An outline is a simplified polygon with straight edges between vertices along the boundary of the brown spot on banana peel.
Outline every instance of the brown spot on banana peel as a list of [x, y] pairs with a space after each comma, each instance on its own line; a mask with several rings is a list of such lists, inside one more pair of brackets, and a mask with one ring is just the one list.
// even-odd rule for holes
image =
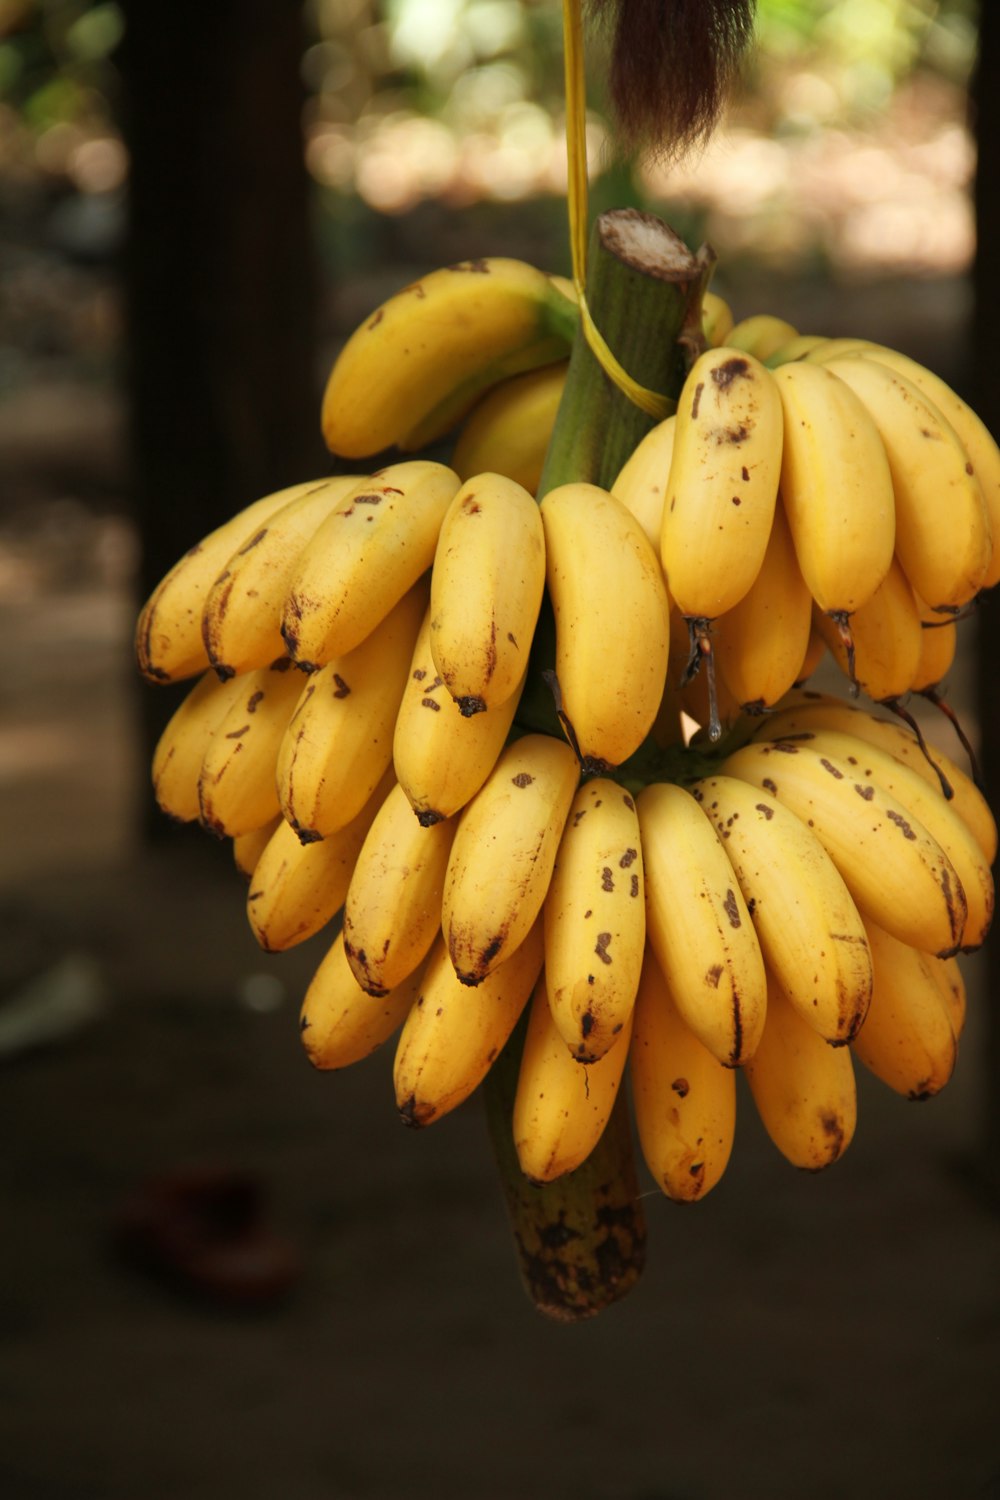
[[611, 956], [607, 951], [609, 945], [612, 940], [612, 934], [609, 932], [601, 932], [598, 935], [594, 951], [604, 964], [611, 965], [613, 961]]
[[721, 391], [727, 391], [736, 380], [750, 374], [750, 367], [746, 358], [739, 356], [734, 356], [711, 370], [711, 379]]
[[741, 925], [741, 916], [739, 911], [735, 894], [734, 889], [728, 889], [723, 905], [724, 910], [731, 926], [738, 929]]
[[484, 699], [478, 695], [465, 695], [455, 700], [462, 716], [468, 718], [478, 713], [486, 711], [487, 705]]
[[399, 1117], [407, 1127], [419, 1128], [429, 1124], [435, 1116], [436, 1112], [432, 1106], [419, 1104], [415, 1095], [411, 1094], [397, 1106]]

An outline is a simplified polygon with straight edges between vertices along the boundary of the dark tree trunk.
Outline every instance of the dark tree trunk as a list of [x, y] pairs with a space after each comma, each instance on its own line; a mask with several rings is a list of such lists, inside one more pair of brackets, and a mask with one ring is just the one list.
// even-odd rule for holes
[[[143, 597], [185, 548], [231, 513], [264, 494], [331, 469], [319, 436], [320, 375], [316, 358], [316, 285], [307, 175], [303, 164], [301, 59], [305, 44], [300, 0], [174, 0], [168, 5], [125, 0], [126, 35], [121, 49], [123, 130], [131, 159], [127, 242], [124, 267], [127, 334], [127, 385], [131, 419], [133, 501], [142, 542], [141, 588]], [[150, 745], [177, 700], [174, 692], [146, 689], [141, 700]]]
[[[976, 204], [977, 251], [974, 271], [973, 364], [972, 403], [996, 436], [1000, 437], [1000, 367], [996, 356], [1000, 341], [1000, 94], [994, 82], [1000, 62], [1000, 8], [984, 3], [980, 8], [979, 54], [973, 96], [975, 129], [978, 145]], [[977, 666], [977, 708], [981, 729], [981, 762], [987, 793], [995, 809], [1000, 798], [1000, 694], [997, 687], [1000, 662], [1000, 599], [988, 598], [978, 617]], [[993, 1187], [1000, 1191], [1000, 1008], [1000, 933], [995, 931], [982, 960], [986, 1032], [983, 1064], [986, 1083], [982, 1144], [982, 1166]]]

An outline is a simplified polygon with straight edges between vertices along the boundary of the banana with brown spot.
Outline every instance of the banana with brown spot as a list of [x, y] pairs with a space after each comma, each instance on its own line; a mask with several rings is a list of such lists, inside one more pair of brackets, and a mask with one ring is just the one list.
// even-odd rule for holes
[[828, 1043], [843, 1044], [855, 1036], [867, 1012], [872, 990], [872, 964], [862, 918], [840, 873], [815, 834], [792, 812], [765, 791], [733, 776], [718, 776], [697, 781], [691, 789], [719, 834], [751, 916], [765, 961], [800, 1014]]
[[682, 1018], [651, 948], [647, 948], [635, 1009], [629, 1059], [633, 1103], [642, 1156], [656, 1183], [671, 1200], [692, 1203], [707, 1194], [721, 1179], [731, 1156], [736, 1124], [736, 1077], [734, 1069], [723, 1066], [698, 1038]]
[[300, 696], [304, 679], [286, 658], [273, 666], [234, 677], [230, 682], [240, 685], [207, 745], [198, 780], [199, 816], [203, 826], [217, 835], [233, 837], [260, 828], [280, 811], [275, 781], [275, 768], [283, 735]]
[[534, 988], [543, 964], [543, 937], [540, 919], [529, 929], [522, 943], [488, 974], [476, 991], [470, 992], [456, 974], [443, 938], [431, 950], [417, 997], [407, 1017], [396, 1050], [393, 1073], [396, 1104], [405, 1124], [425, 1127], [453, 1110], [474, 1092], [505, 1045]]
[[234, 702], [242, 701], [246, 679], [231, 679], [223, 684], [214, 672], [208, 671], [188, 690], [161, 733], [154, 750], [151, 766], [152, 785], [157, 804], [164, 813], [180, 822], [196, 822], [200, 816], [198, 784], [203, 762], [214, 732]]
[[539, 509], [532, 495], [522, 485], [497, 473], [479, 473], [465, 482], [454, 496], [441, 525], [431, 575], [430, 612], [430, 646], [436, 670], [465, 716], [500, 707], [509, 700], [524, 676], [545, 587], [545, 539]]
[[522, 1172], [533, 1182], [548, 1183], [581, 1166], [597, 1145], [611, 1115], [628, 1056], [632, 1024], [631, 1012], [611, 1047], [596, 1060], [588, 1063], [574, 1059], [553, 1019], [544, 973], [535, 985], [524, 1042], [513, 1109], [513, 1131], [515, 1147]]
[[902, 943], [872, 922], [866, 923], [874, 964], [875, 981], [869, 1015], [851, 1047], [856, 1057], [885, 1084], [911, 1100], [927, 1099], [940, 1091], [951, 1077], [957, 1057], [957, 1042], [949, 1008], [931, 958], [913, 946]]
[[940, 845], [905, 805], [875, 784], [861, 777], [847, 760], [822, 753], [798, 741], [780, 740], [771, 742], [752, 742], [727, 757], [720, 768], [721, 774], [740, 778], [769, 792], [813, 830], [839, 870], [859, 910], [906, 942], [917, 943], [938, 954], [953, 953], [961, 942], [966, 916], [966, 897], [954, 867]]
[[347, 961], [341, 930], [336, 936], [309, 983], [300, 1012], [300, 1038], [310, 1062], [319, 1070], [339, 1070], [362, 1060], [383, 1045], [402, 1025], [418, 998], [423, 978], [422, 966], [386, 996], [374, 998], [360, 987]]
[[528, 734], [509, 744], [479, 792], [463, 811], [449, 856], [442, 903], [442, 929], [455, 971], [463, 984], [477, 986], [523, 942], [540, 912], [551, 881], [557, 851], [579, 781], [579, 766], [572, 749], [563, 742], [542, 734]]
[[919, 670], [924, 634], [915, 595], [898, 559], [894, 557], [888, 571], [869, 599], [850, 616], [850, 649], [836, 620], [815, 606], [814, 624], [843, 673], [874, 702], [882, 702], [901, 697], [912, 689]]
[[545, 537], [547, 584], [555, 619], [555, 673], [558, 684], [560, 714], [584, 761], [598, 771], [621, 764], [643, 743], [655, 719], [665, 687], [669, 645], [670, 603], [659, 562], [639, 522], [619, 499], [597, 486], [581, 482], [562, 485], [548, 492], [540, 505]]
[[606, 778], [593, 778], [578, 788], [559, 846], [552, 879], [544, 904], [545, 976], [554, 1025], [573, 1057], [584, 1063], [594, 1062], [615, 1046], [631, 1015], [641, 972], [645, 942], [645, 899], [639, 822], [634, 800], [624, 788]]
[[741, 1066], [754, 1052], [763, 1029], [766, 1000], [765, 968], [755, 930], [725, 849], [704, 809], [690, 792], [672, 783], [653, 783], [643, 788], [637, 799], [646, 887], [647, 936], [683, 1019], [718, 1061], [729, 1067]]
[[841, 1157], [853, 1139], [857, 1120], [857, 1093], [850, 1047], [831, 1048], [789, 1001], [774, 978], [769, 975], [766, 1022], [760, 1044], [745, 1070], [750, 1091], [764, 1128], [778, 1150], [795, 1166], [808, 1171], [822, 1170]]
[[289, 586], [282, 613], [281, 632], [290, 656], [304, 667], [313, 669], [348, 653], [364, 641], [432, 565], [441, 523], [460, 482], [457, 475], [443, 464], [414, 460], [383, 468], [358, 484], [318, 528], [304, 551]]

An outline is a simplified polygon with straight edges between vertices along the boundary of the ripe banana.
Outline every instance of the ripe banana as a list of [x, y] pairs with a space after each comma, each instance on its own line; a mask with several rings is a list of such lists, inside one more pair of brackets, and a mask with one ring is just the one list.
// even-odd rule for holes
[[888, 571], [869, 599], [851, 615], [849, 640], [845, 641], [843, 633], [836, 619], [817, 608], [814, 613], [814, 625], [841, 669], [849, 678], [855, 691], [859, 688], [875, 702], [886, 702], [900, 698], [912, 688], [918, 671], [924, 634], [914, 593], [898, 559], [894, 557]]
[[533, 991], [513, 1108], [513, 1131], [515, 1147], [522, 1172], [534, 1183], [547, 1183], [576, 1169], [590, 1156], [606, 1126], [622, 1081], [632, 1028], [631, 1012], [611, 1047], [598, 1060], [588, 1063], [575, 1060], [553, 1020], [543, 973]]
[[917, 606], [921, 621], [921, 650], [910, 691], [931, 696], [937, 691], [953, 665], [958, 647], [957, 623], [953, 620], [942, 620], [940, 616], [936, 616], [917, 598]]
[[636, 518], [609, 492], [587, 483], [570, 483], [548, 491], [540, 506], [545, 536], [547, 582], [555, 619], [555, 671], [558, 682], [560, 715], [585, 764], [599, 770], [621, 764], [637, 749], [649, 732], [663, 696], [669, 649], [669, 601], [657, 557]]
[[387, 616], [361, 644], [309, 676], [281, 741], [275, 772], [277, 795], [283, 815], [304, 842], [332, 835], [356, 817], [391, 763], [393, 729], [418, 631], [425, 612], [428, 588], [422, 579], [392, 607]]
[[848, 385], [866, 405], [878, 428], [889, 462], [895, 498], [896, 532], [895, 551], [912, 586], [934, 611], [953, 612], [976, 596], [991, 561], [992, 545], [990, 518], [983, 492], [963, 445], [951, 424], [910, 380], [872, 359], [845, 356], [828, 361], [823, 367]]
[[180, 558], [154, 589], [139, 614], [135, 635], [135, 649], [140, 672], [149, 682], [162, 683], [177, 681], [205, 670], [210, 665], [202, 636], [202, 610], [212, 585], [229, 558], [258, 532], [279, 509], [315, 486], [314, 482], [295, 485], [261, 498], [215, 529]]
[[668, 782], [646, 785], [637, 798], [645, 876], [648, 938], [682, 1018], [718, 1061], [730, 1067], [740, 1066], [753, 1054], [763, 1029], [766, 1000], [764, 965], [756, 933], [724, 847], [700, 804], [687, 790]]
[[485, 782], [503, 748], [521, 697], [523, 681], [505, 703], [471, 717], [464, 717], [436, 670], [430, 650], [430, 614], [428, 610], [418, 636], [395, 723], [393, 742], [393, 758], [397, 777], [420, 821], [427, 825], [446, 819], [466, 805]]
[[383, 799], [357, 856], [346, 895], [343, 923], [346, 956], [361, 987], [373, 995], [383, 995], [403, 981], [424, 960], [440, 930], [443, 881], [457, 823], [451, 820], [425, 826], [419, 823], [402, 788], [397, 783]]
[[701, 313], [702, 332], [707, 343], [714, 348], [728, 342], [728, 335], [733, 325], [733, 314], [730, 306], [726, 300], [716, 293], [706, 289], [702, 296]]
[[850, 1048], [833, 1048], [805, 1021], [783, 993], [777, 982], [769, 975], [766, 1022], [760, 1044], [745, 1069], [750, 1091], [764, 1128], [774, 1144], [793, 1165], [814, 1172], [828, 1166], [841, 1157], [853, 1138], [857, 1116], [856, 1087]]
[[258, 828], [273, 819], [279, 810], [274, 769], [284, 732], [301, 693], [304, 679], [286, 658], [269, 667], [230, 679], [241, 686], [212, 734], [204, 756], [198, 780], [199, 815], [202, 825], [216, 835], [234, 837]]
[[528, 734], [514, 741], [501, 755], [485, 783], [461, 815], [448, 860], [442, 904], [442, 930], [458, 979], [465, 985], [480, 985], [524, 940], [540, 912], [551, 878], [556, 854], [579, 779], [579, 767], [572, 749], [563, 742], [542, 734]]
[[949, 1018], [956, 1041], [960, 1040], [967, 1016], [967, 991], [958, 958], [941, 959], [931, 955], [924, 955], [937, 981]]
[[537, 490], [546, 454], [566, 381], [568, 362], [561, 361], [505, 379], [487, 393], [470, 413], [457, 438], [450, 464], [464, 482], [475, 475], [490, 472], [500, 473], [520, 484], [534, 496]]
[[819, 610], [838, 616], [850, 615], [870, 598], [891, 567], [895, 538], [895, 505], [891, 471], [878, 428], [859, 397], [821, 365], [796, 362], [783, 364], [773, 372], [784, 412], [784, 442], [781, 473], [781, 491], [800, 569]]
[[553, 875], [544, 903], [545, 977], [554, 1025], [573, 1058], [590, 1064], [614, 1048], [632, 1012], [641, 972], [645, 939], [645, 900], [639, 826], [634, 800], [621, 786], [605, 778], [593, 778], [578, 788], [558, 849]]
[[[965, 898], [966, 914], [960, 937], [961, 948], [967, 952], [981, 946], [990, 928], [994, 905], [993, 879], [987, 862], [971, 830], [939, 789], [887, 752], [871, 744], [858, 743], [851, 735], [825, 728], [797, 732], [792, 743], [810, 748], [813, 752], [845, 766], [856, 785], [873, 786], [893, 797], [937, 842], [956, 871]], [[924, 942], [916, 942], [917, 947], [927, 947]]]
[[233, 703], [241, 699], [246, 682], [235, 680], [223, 684], [213, 672], [206, 672], [188, 691], [161, 733], [152, 758], [152, 784], [155, 798], [162, 812], [180, 822], [195, 822], [200, 816], [198, 782], [202, 765], [213, 734]]
[[468, 413], [482, 393], [509, 376], [566, 359], [579, 316], [574, 303], [540, 270], [520, 260], [495, 258], [467, 261], [434, 271], [390, 297], [352, 334], [334, 362], [323, 397], [321, 423], [327, 446], [347, 458], [369, 457], [391, 446], [413, 452], [440, 438]]
[[337, 1070], [352, 1065], [373, 1053], [401, 1026], [420, 994], [424, 970], [420, 968], [386, 996], [374, 998], [360, 988], [345, 956], [342, 931], [338, 933], [330, 948], [318, 967], [307, 989], [300, 1015], [300, 1035], [308, 1058], [316, 1069]]
[[280, 814], [260, 828], [237, 836], [233, 841], [233, 856], [237, 869], [249, 880], [252, 876], [254, 869], [266, 846], [282, 820]]
[[799, 741], [750, 742], [722, 763], [721, 774], [741, 778], [771, 793], [813, 830], [839, 870], [859, 910], [904, 940], [940, 954], [953, 953], [960, 944], [966, 917], [966, 900], [955, 869], [940, 845], [904, 804], [876, 785], [861, 778], [850, 762], [815, 750]]
[[812, 614], [810, 593], [798, 566], [790, 530], [779, 498], [761, 569], [745, 596], [715, 622], [712, 634], [712, 650], [723, 683], [745, 712], [757, 713], [772, 706], [789, 690], [800, 675], [809, 640]]
[[524, 676], [545, 586], [545, 538], [539, 509], [531, 494], [521, 485], [496, 473], [479, 473], [460, 487], [443, 518], [433, 562], [430, 599], [430, 647], [436, 668], [465, 716], [507, 703]]
[[287, 592], [280, 629], [291, 657], [308, 670], [347, 654], [364, 641], [432, 564], [441, 522], [459, 483], [457, 475], [443, 464], [414, 460], [380, 470], [350, 493], [319, 527], [304, 554]]
[[233, 553], [208, 591], [202, 614], [202, 634], [209, 661], [220, 675], [226, 676], [266, 666], [287, 653], [280, 629], [284, 600], [303, 550], [326, 517], [359, 483], [359, 475], [320, 480], [269, 517]]
[[907, 379], [940, 411], [956, 432], [968, 456], [981, 487], [990, 517], [991, 547], [990, 563], [980, 583], [980, 588], [992, 588], [1000, 579], [1000, 447], [978, 414], [941, 378], [918, 362], [899, 352], [877, 344], [871, 344], [856, 351], [862, 358], [880, 363]]
[[655, 425], [639, 442], [619, 472], [611, 487], [611, 492], [636, 517], [655, 551], [659, 555], [663, 511], [676, 429], [676, 415], [672, 415]]
[[504, 1046], [537, 981], [543, 961], [542, 925], [539, 919], [530, 927], [522, 943], [488, 974], [476, 992], [471, 994], [457, 977], [443, 939], [431, 951], [417, 998], [407, 1017], [397, 1047], [394, 1064], [395, 1101], [405, 1123], [423, 1127], [454, 1109], [475, 1090]]
[[934, 787], [939, 787], [943, 776], [946, 795], [972, 832], [989, 865], [996, 857], [998, 842], [996, 822], [985, 798], [972, 779], [943, 752], [921, 740], [897, 720], [885, 720], [831, 695], [805, 690], [793, 694], [788, 702], [764, 722], [756, 737], [776, 738], [819, 727], [843, 731], [866, 743], [879, 747], [908, 766]]
[[753, 921], [765, 962], [800, 1015], [829, 1043], [840, 1045], [851, 1040], [862, 1024], [872, 995], [872, 965], [862, 919], [841, 875], [816, 835], [792, 812], [764, 790], [734, 777], [722, 776], [700, 779], [691, 789], [718, 833]]
[[789, 362], [798, 362], [820, 354], [825, 346], [831, 342], [827, 337], [821, 335], [799, 334], [778, 347], [766, 360], [768, 367], [774, 370]]
[[282, 819], [254, 868], [247, 898], [247, 912], [251, 929], [261, 949], [270, 952], [284, 951], [310, 938], [328, 923], [344, 905], [354, 866], [370, 825], [395, 781], [389, 770], [357, 816], [343, 828], [328, 838], [303, 844], [292, 826]]
[[733, 607], [746, 594], [762, 564], [776, 504], [782, 452], [782, 409], [772, 374], [752, 355], [725, 346], [707, 351], [692, 365], [678, 401], [674, 444], [661, 530], [660, 551], [670, 596], [686, 617], [695, 621], [714, 619]]
[[674, 1201], [692, 1202], [704, 1196], [720, 1180], [731, 1156], [736, 1120], [736, 1073], [720, 1063], [683, 1020], [651, 949], [647, 948], [635, 1009], [629, 1060], [635, 1117], [643, 1159], [661, 1190]]
[[784, 319], [770, 314], [757, 314], [745, 318], [734, 324], [724, 342], [730, 347], [750, 353], [763, 362], [767, 361], [773, 354], [798, 336], [798, 330]]
[[927, 1099], [941, 1090], [951, 1077], [957, 1057], [957, 1044], [945, 998], [927, 955], [891, 936], [872, 922], [866, 923], [874, 965], [874, 986], [868, 1018], [852, 1045], [855, 1056], [876, 1076], [891, 1088], [913, 1100]]

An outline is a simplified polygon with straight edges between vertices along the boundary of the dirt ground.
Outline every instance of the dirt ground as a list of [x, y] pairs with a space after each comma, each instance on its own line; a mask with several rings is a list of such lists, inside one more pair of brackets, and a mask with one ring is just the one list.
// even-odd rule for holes
[[[677, 1500], [869, 1500], [946, 1495], [963, 1500], [1000, 1496], [1000, 1217], [974, 1166], [987, 1088], [981, 1045], [985, 997], [976, 959], [966, 962], [971, 1015], [956, 1076], [940, 1098], [914, 1106], [862, 1076], [859, 1133], [842, 1162], [815, 1178], [793, 1170], [766, 1140], [743, 1090], [736, 1153], [723, 1183], [699, 1206], [679, 1209], [643, 1180], [650, 1234], [648, 1270], [629, 1298], [592, 1322], [567, 1328], [540, 1318], [521, 1289], [478, 1099], [425, 1133], [403, 1130], [393, 1112], [390, 1047], [345, 1074], [314, 1074], [297, 1040], [297, 1005], [325, 938], [276, 959], [257, 952], [243, 913], [243, 887], [226, 849], [195, 833], [147, 846], [138, 837], [147, 775], [134, 750], [137, 695], [130, 654], [133, 538], [121, 515], [95, 513], [57, 489], [44, 527], [8, 524], [0, 557], [0, 646], [4, 687], [0, 747], [0, 1130], [5, 1146], [0, 1164], [0, 1494], [7, 1500]], [[185, 1299], [121, 1259], [113, 1235], [125, 1202], [153, 1173], [209, 1165], [249, 1172], [266, 1192], [271, 1222], [298, 1249], [302, 1271], [283, 1302], [244, 1314]], [[85, 428], [115, 441], [121, 413], [99, 402]], [[23, 440], [28, 417], [0, 407], [0, 437]], [[967, 694], [967, 662], [956, 673], [956, 697]]]

